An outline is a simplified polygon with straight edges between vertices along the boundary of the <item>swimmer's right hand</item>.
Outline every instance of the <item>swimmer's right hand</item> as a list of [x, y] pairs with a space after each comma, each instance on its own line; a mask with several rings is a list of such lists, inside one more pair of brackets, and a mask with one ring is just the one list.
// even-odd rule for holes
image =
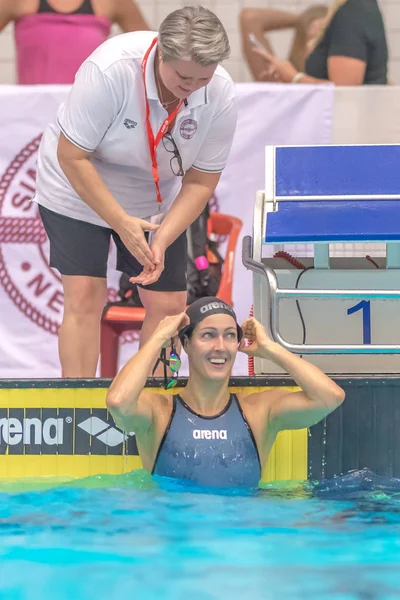
[[190, 320], [186, 312], [182, 312], [178, 314], [165, 317], [160, 321], [153, 335], [157, 337], [162, 345], [164, 347], [168, 346], [171, 338], [177, 337], [179, 331], [185, 326], [189, 324]]
[[149, 245], [146, 240], [144, 233], [146, 231], [155, 231], [159, 228], [159, 224], [153, 224], [142, 219], [126, 215], [117, 231], [123, 243], [132, 255], [137, 259], [140, 264], [149, 269], [152, 270], [157, 266], [157, 262], [154, 257]]

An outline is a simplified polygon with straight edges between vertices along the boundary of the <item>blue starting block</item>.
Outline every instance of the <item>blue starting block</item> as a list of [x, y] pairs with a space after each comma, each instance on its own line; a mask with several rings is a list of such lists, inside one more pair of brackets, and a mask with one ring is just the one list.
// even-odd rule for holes
[[[265, 164], [266, 180], [265, 190], [257, 193], [254, 210], [253, 236], [246, 236], [243, 241], [243, 265], [254, 272], [254, 302], [256, 310], [266, 303], [267, 307], [263, 309], [271, 337], [292, 352], [303, 354], [400, 354], [400, 345], [328, 344], [321, 345], [292, 344], [283, 339], [279, 329], [279, 304], [281, 299], [362, 299], [367, 300], [400, 299], [400, 278], [396, 290], [374, 289], [280, 289], [275, 271], [262, 260], [262, 249], [264, 245], [289, 244], [314, 244], [314, 268], [329, 269], [329, 243], [386, 243], [386, 269], [400, 269], [400, 145], [375, 145], [363, 146], [352, 145], [348, 146], [267, 147]], [[260, 276], [266, 286], [267, 297], [261, 298]]]

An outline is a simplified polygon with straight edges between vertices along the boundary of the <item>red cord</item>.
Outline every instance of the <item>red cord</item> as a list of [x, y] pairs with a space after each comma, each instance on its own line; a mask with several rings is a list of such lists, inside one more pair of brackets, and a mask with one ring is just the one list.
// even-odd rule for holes
[[[286, 260], [295, 267], [299, 269], [306, 269], [305, 265], [300, 261], [287, 252], [283, 251], [278, 251], [272, 256], [275, 258], [282, 258]], [[254, 357], [248, 356], [248, 375], [253, 377], [256, 376], [254, 364]], [[249, 313], [249, 317], [254, 317], [254, 306], [252, 305]]]
[[[284, 251], [278, 251], [272, 256], [275, 258], [282, 258], [286, 260], [295, 267], [299, 269], [304, 269], [306, 268], [304, 264], [290, 254]], [[376, 261], [369, 255], [366, 255], [366, 260], [367, 260], [373, 264], [378, 269], [380, 268]]]
[[[250, 356], [248, 356], [248, 375], [253, 377], [257, 374], [255, 374], [254, 361], [254, 357]], [[253, 317], [254, 315], [254, 306], [252, 305], [250, 309], [249, 316], [249, 317]]]
[[287, 252], [283, 251], [278, 251], [272, 256], [275, 258], [282, 258], [286, 260], [295, 267], [299, 269], [305, 269], [306, 267], [303, 263]]
[[376, 261], [374, 259], [373, 260], [371, 256], [367, 255], [366, 256], [365, 258], [370, 262], [378, 269], [380, 268]]

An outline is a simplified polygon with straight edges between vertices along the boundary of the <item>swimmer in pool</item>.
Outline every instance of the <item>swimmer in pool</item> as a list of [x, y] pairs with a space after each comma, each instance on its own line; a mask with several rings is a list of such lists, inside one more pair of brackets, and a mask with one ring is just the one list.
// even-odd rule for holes
[[[143, 467], [154, 474], [189, 481], [206, 487], [256, 487], [278, 432], [282, 430], [307, 428], [323, 419], [344, 401], [344, 391], [318, 368], [273, 342], [264, 327], [254, 318], [246, 319], [241, 327], [237, 324], [235, 313], [229, 305], [214, 297], [208, 297], [195, 301], [184, 313], [164, 318], [149, 339], [127, 363], [115, 378], [107, 395], [107, 405], [117, 425], [124, 430], [135, 433]], [[293, 392], [278, 388], [246, 395], [230, 393], [228, 389], [229, 377], [238, 351], [252, 356], [270, 360], [282, 368], [295, 380], [301, 391]], [[189, 361], [189, 375], [187, 385], [176, 395], [154, 393], [144, 388], [148, 374], [160, 360], [165, 366], [165, 388], [172, 387], [176, 378], [167, 379], [166, 365], [175, 373], [181, 364], [172, 341], [178, 335]], [[165, 350], [172, 342], [172, 348], [168, 360]]]

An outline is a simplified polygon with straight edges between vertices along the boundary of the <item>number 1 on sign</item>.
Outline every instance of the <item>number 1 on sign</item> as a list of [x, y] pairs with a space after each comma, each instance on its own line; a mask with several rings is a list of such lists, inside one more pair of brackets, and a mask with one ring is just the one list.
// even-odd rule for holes
[[371, 344], [371, 318], [370, 301], [363, 300], [356, 305], [352, 307], [347, 310], [347, 314], [350, 315], [361, 310], [362, 312], [363, 336], [363, 344], [368, 345], [366, 344]]

